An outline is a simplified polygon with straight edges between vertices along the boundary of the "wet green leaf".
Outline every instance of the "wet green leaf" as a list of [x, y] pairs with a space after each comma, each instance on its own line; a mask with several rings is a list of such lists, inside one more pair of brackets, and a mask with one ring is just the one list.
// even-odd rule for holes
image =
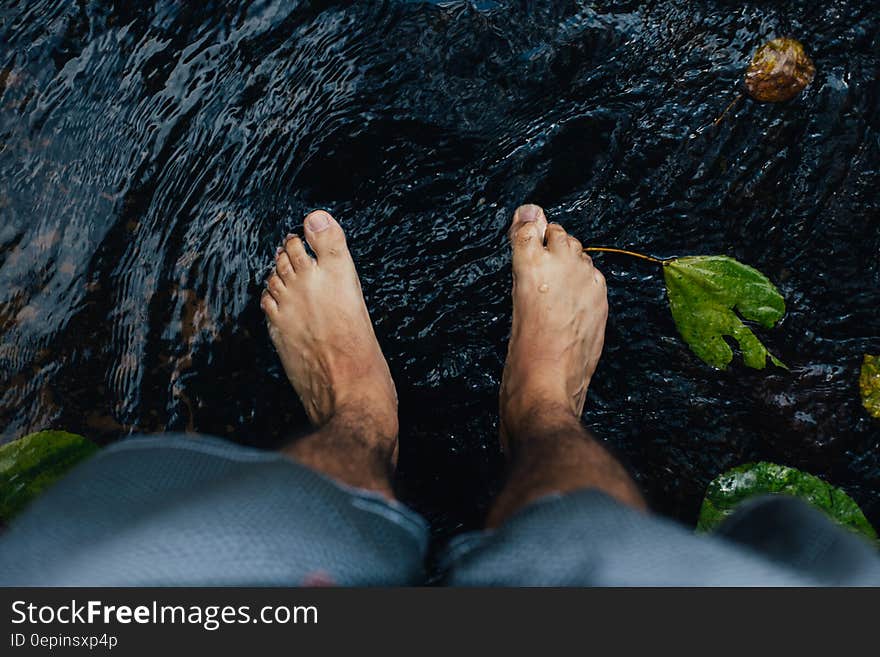
[[692, 256], [664, 262], [664, 274], [672, 314], [679, 331], [694, 353], [707, 364], [718, 369], [725, 369], [732, 359], [733, 353], [723, 336], [732, 337], [738, 342], [746, 365], [758, 369], [764, 369], [768, 357], [778, 367], [786, 366], [770, 353], [739, 317], [755, 322], [766, 328], [772, 328], [785, 314], [784, 299], [772, 283], [757, 270], [726, 256]]
[[781, 102], [789, 100], [802, 91], [814, 79], [815, 67], [811, 59], [807, 56], [801, 43], [792, 38], [776, 38], [761, 46], [756, 52], [746, 73], [745, 84], [750, 95], [757, 100], [765, 102]]
[[875, 541], [878, 535], [856, 503], [843, 491], [814, 476], [793, 468], [766, 462], [747, 464], [734, 468], [715, 478], [709, 485], [701, 508], [697, 526], [697, 531], [711, 531], [730, 515], [738, 505], [751, 497], [768, 494], [784, 494], [798, 497], [823, 511], [838, 523]]
[[72, 467], [98, 450], [96, 445], [82, 436], [61, 431], [43, 431], [29, 435], [0, 447], [0, 522], [6, 522], [28, 504], [32, 499], [62, 476]]
[[865, 355], [861, 369], [860, 378], [860, 388], [863, 405], [868, 412], [872, 417], [880, 419], [880, 356]]

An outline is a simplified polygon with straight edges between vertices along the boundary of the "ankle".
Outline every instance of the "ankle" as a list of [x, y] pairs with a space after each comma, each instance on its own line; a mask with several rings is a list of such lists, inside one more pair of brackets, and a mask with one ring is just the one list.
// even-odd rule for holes
[[580, 419], [566, 400], [554, 397], [530, 396], [523, 399], [510, 398], [502, 400], [501, 421], [501, 430], [502, 438], [508, 448], [515, 448], [517, 444], [555, 434], [562, 430], [581, 427]]
[[283, 454], [312, 469], [348, 486], [374, 491], [390, 499], [394, 499], [392, 482], [397, 460], [397, 446], [396, 417], [391, 428], [388, 421], [377, 422], [373, 415], [345, 410], [332, 416], [329, 421], [314, 432], [301, 438], [281, 450]]
[[339, 402], [332, 416], [325, 426], [345, 427], [348, 432], [358, 436], [362, 442], [379, 447], [396, 444], [399, 428], [396, 404], [396, 400], [388, 399], [384, 395], [370, 394], [364, 394], [356, 396], [349, 396]]

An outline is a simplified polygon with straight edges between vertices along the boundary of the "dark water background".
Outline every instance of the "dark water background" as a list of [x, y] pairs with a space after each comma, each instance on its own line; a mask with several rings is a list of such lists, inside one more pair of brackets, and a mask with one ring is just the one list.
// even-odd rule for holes
[[[693, 523], [707, 481], [727, 467], [762, 458], [802, 468], [845, 488], [880, 525], [880, 422], [870, 420], [860, 405], [857, 378], [863, 352], [880, 352], [880, 129], [878, 67], [880, 9], [875, 2], [409, 2], [3, 1], [0, 17], [0, 433], [3, 442], [46, 427], [66, 428], [106, 444], [134, 431], [194, 430], [270, 449], [307, 425], [270, 345], [257, 300], [276, 245], [311, 208], [328, 208], [346, 228], [376, 328], [400, 391], [402, 421], [399, 487], [402, 498], [429, 517], [439, 538], [478, 524], [502, 473], [496, 434], [497, 390], [510, 326], [509, 259], [504, 230], [520, 202], [538, 202], [586, 244], [637, 248], [655, 255], [728, 254], [755, 266], [780, 286], [790, 309], [780, 328], [760, 334], [792, 370], [712, 372], [677, 338], [659, 274], [648, 264], [604, 256], [596, 260], [608, 277], [611, 309], [606, 348], [583, 419], [628, 462], [656, 510]], [[802, 39], [817, 65], [817, 78], [803, 95], [782, 106], [745, 101], [718, 129], [710, 124], [737, 92], [749, 56], [762, 41], [784, 34]]]

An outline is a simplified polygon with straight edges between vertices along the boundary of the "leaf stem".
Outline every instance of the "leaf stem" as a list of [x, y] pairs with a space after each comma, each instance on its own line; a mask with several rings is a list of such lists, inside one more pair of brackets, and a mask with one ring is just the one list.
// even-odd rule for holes
[[588, 247], [583, 250], [586, 252], [600, 252], [613, 253], [625, 255], [648, 261], [654, 263], [663, 265], [667, 264], [668, 260], [660, 259], [632, 251], [622, 249], [606, 247]]
[[732, 109], [745, 97], [745, 93], [740, 92], [734, 99], [727, 107], [722, 113], [713, 123], [714, 126], [718, 126]]

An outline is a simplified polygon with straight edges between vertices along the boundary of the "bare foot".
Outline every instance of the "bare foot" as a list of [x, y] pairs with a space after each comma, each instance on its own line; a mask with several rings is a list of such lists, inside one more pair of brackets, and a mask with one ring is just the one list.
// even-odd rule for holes
[[558, 414], [580, 419], [588, 387], [601, 355], [608, 310], [605, 278], [595, 267], [578, 240], [568, 235], [559, 224], [548, 224], [542, 209], [537, 206], [527, 204], [517, 210], [509, 233], [513, 248], [513, 323], [500, 394], [501, 437], [507, 449], [511, 435], [524, 435], [530, 422], [538, 413], [542, 419]]
[[342, 416], [346, 416], [364, 437], [389, 454], [395, 453], [398, 428], [396, 391], [385, 359], [378, 344], [364, 300], [359, 280], [341, 227], [327, 212], [317, 211], [307, 215], [304, 224], [305, 237], [317, 258], [309, 256], [300, 237], [290, 235], [277, 255], [275, 272], [269, 279], [260, 303], [267, 317], [270, 336], [289, 379], [300, 398], [312, 423], [319, 428]]

